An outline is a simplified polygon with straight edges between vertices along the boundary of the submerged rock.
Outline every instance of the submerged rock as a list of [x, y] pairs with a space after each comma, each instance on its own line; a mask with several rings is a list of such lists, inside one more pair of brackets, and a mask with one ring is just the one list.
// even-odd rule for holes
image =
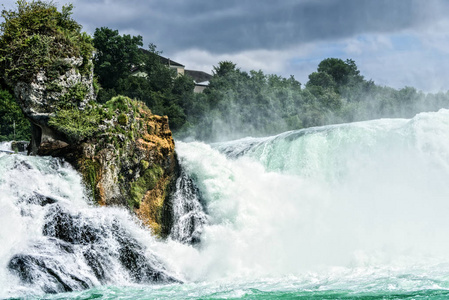
[[85, 280], [70, 274], [70, 280], [67, 280], [62, 276], [66, 274], [63, 266], [50, 257], [40, 257], [37, 255], [25, 254], [20, 254], [14, 256], [9, 262], [8, 267], [10, 270], [17, 274], [22, 281], [29, 284], [33, 284], [40, 283], [43, 292], [48, 293], [70, 292], [75, 290], [86, 289], [93, 286], [92, 284]]
[[98, 216], [86, 215], [79, 212], [74, 212], [59, 204], [53, 204], [46, 207], [45, 221], [42, 232], [43, 237], [13, 256], [7, 265], [8, 269], [20, 279], [26, 285], [41, 289], [44, 293], [54, 293], [67, 292], [91, 288], [99, 284], [116, 283], [118, 273], [129, 282], [142, 284], [155, 283], [181, 283], [178, 279], [169, 274], [159, 259], [134, 237], [119, 220], [99, 220]]

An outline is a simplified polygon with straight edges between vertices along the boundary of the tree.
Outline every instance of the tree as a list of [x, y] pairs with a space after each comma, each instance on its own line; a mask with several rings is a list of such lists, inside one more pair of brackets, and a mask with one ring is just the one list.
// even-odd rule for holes
[[173, 82], [177, 75], [175, 70], [171, 69], [166, 65], [161, 62], [160, 51], [157, 51], [155, 44], [149, 44], [149, 50], [144, 51], [145, 54], [142, 69], [144, 72], [152, 90], [163, 93], [170, 93], [173, 88]]
[[93, 42], [96, 49], [96, 53], [94, 59], [94, 71], [102, 88], [98, 98], [99, 102], [103, 102], [107, 101], [119, 91], [116, 90], [120, 80], [126, 80], [131, 74], [133, 68], [140, 66], [143, 62], [143, 55], [139, 47], [143, 45], [142, 36], [120, 35], [118, 30], [113, 30], [106, 27], [96, 28], [94, 35]]
[[13, 95], [9, 91], [0, 89], [0, 141], [19, 140], [28, 140], [30, 137], [30, 124], [28, 120], [24, 117], [20, 108], [15, 101]]
[[63, 6], [61, 12], [51, 2], [35, 1], [28, 2], [23, 0], [18, 0], [16, 9], [8, 10], [2, 10], [1, 15], [4, 20], [0, 25], [0, 139], [26, 139], [30, 137], [30, 123], [24, 117], [20, 108], [14, 100], [12, 92], [17, 83], [21, 82], [30, 83], [38, 72], [42, 72], [50, 79], [66, 68], [67, 64], [63, 58], [78, 57], [83, 57], [82, 65], [76, 66], [82, 75], [88, 74], [91, 65], [90, 60], [93, 50], [90, 37], [86, 33], [81, 32], [82, 26], [71, 18], [73, 5]]
[[40, 1], [27, 2], [23, 0], [18, 0], [16, 10], [3, 10], [1, 14], [5, 21], [0, 24], [0, 64], [1, 76], [9, 86], [13, 87], [18, 81], [30, 82], [35, 74], [41, 70], [48, 72], [60, 66], [62, 58], [77, 57], [83, 56], [83, 63], [79, 71], [89, 72], [89, 59], [91, 58], [93, 49], [90, 37], [81, 31], [81, 25], [71, 18], [73, 5], [63, 6], [61, 13], [52, 3], [47, 3]]
[[336, 88], [336, 83], [332, 76], [325, 72], [314, 72], [309, 75], [309, 80], [306, 86], [310, 88], [310, 87], [315, 86], [319, 86], [324, 88], [327, 89], [327, 88], [334, 89]]
[[236, 64], [235, 64], [230, 61], [221, 61], [218, 66], [214, 66], [213, 69], [213, 71], [214, 75], [219, 76], [224, 76], [230, 72], [232, 72], [236, 70]]
[[335, 58], [327, 58], [320, 62], [317, 71], [329, 74], [333, 79], [338, 86], [347, 85], [351, 79], [351, 78], [360, 76], [356, 65], [354, 61], [349, 59], [345, 61]]
[[98, 102], [107, 102], [112, 96], [123, 95], [142, 101], [151, 109], [154, 114], [168, 115], [171, 129], [175, 131], [182, 127], [186, 121], [185, 102], [192, 102], [194, 85], [193, 80], [186, 76], [177, 76], [176, 72], [162, 63], [160, 53], [154, 44], [150, 44], [148, 50], [142, 49], [142, 37], [126, 35], [121, 36], [117, 30], [102, 27], [96, 29], [94, 36], [94, 43], [97, 49], [94, 62], [95, 67], [94, 71], [102, 88], [98, 96]]

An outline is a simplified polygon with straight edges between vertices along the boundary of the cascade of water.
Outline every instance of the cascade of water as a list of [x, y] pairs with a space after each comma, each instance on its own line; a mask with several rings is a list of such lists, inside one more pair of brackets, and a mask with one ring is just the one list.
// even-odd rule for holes
[[436, 113], [422, 113], [411, 119], [389, 119], [339, 125], [289, 132], [274, 137], [242, 140], [210, 146], [200, 143], [177, 143], [178, 155], [184, 162], [184, 170], [194, 178], [204, 200], [209, 222], [203, 227], [200, 257], [194, 255], [183, 262], [188, 270], [196, 268], [190, 275], [192, 279], [219, 278], [226, 276], [260, 276], [296, 273], [327, 266], [344, 267], [389, 264], [393, 265], [408, 262], [427, 264], [430, 260], [448, 262], [449, 243], [446, 238], [449, 221], [446, 215], [449, 210], [449, 139], [449, 110], [442, 110]]
[[[305, 289], [338, 288], [343, 280], [347, 287], [363, 278], [362, 285], [369, 289], [373, 280], [387, 290], [391, 279], [400, 286], [414, 286], [417, 277], [422, 290], [447, 281], [449, 243], [447, 239], [449, 202], [449, 110], [436, 112], [420, 114], [412, 119], [380, 120], [331, 126], [288, 132], [272, 137], [242, 140], [213, 145], [177, 142], [176, 146], [182, 169], [173, 198], [173, 224], [171, 239], [161, 242], [148, 236], [148, 232], [138, 227], [126, 211], [112, 208], [96, 208], [88, 205], [79, 175], [72, 169], [57, 159], [0, 154], [0, 287], [0, 298], [19, 294], [32, 295], [35, 290], [56, 292], [102, 285], [125, 285], [158, 281], [171, 282], [181, 278], [189, 283], [179, 290], [199, 283], [199, 290], [205, 285], [214, 290], [214, 280], [243, 284], [269, 277], [266, 282], [296, 282]], [[191, 247], [199, 239], [201, 244]]]
[[173, 219], [173, 224], [170, 236], [173, 239], [182, 242], [182, 243], [195, 244], [200, 242], [200, 238], [203, 226], [207, 223], [207, 217], [202, 205], [198, 189], [192, 179], [182, 170], [180, 175], [177, 180], [176, 185], [176, 191], [172, 197]]
[[13, 143], [9, 141], [10, 142], [0, 142], [0, 152], [7, 151], [12, 151], [11, 144]]
[[89, 205], [79, 175], [69, 166], [57, 159], [0, 154], [0, 242], [2, 246], [0, 252], [0, 285], [2, 289], [0, 297], [22, 290], [25, 294], [36, 293], [53, 293], [85, 289], [104, 284], [122, 284], [164, 282], [178, 282], [175, 278], [166, 271], [164, 265], [149, 247], [153, 243], [149, 233], [138, 227], [127, 211], [115, 208], [102, 208]]

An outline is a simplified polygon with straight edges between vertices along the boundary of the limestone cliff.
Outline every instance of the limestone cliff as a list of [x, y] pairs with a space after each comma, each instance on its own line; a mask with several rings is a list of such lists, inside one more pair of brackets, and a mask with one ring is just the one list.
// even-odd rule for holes
[[53, 143], [56, 141], [61, 141], [65, 139], [57, 130], [48, 125], [50, 118], [56, 111], [70, 107], [76, 109], [84, 109], [87, 103], [95, 99], [93, 85], [93, 77], [92, 70], [83, 75], [79, 69], [83, 64], [83, 58], [66, 58], [60, 60], [51, 68], [39, 71], [30, 82], [19, 81], [15, 86], [14, 90], [15, 96], [25, 115], [30, 121], [32, 125], [32, 139], [30, 145], [29, 152], [33, 154], [37, 154], [40, 144]]
[[82, 75], [77, 69], [80, 59], [73, 58], [62, 61], [64, 66], [53, 76], [49, 76], [48, 72], [39, 72], [30, 83], [20, 82], [16, 85], [15, 95], [25, 115], [33, 125], [32, 141], [29, 150], [31, 154], [56, 156], [64, 158], [80, 171], [94, 200], [101, 205], [125, 206], [136, 213], [144, 223], [152, 229], [155, 234], [163, 236], [169, 233], [171, 220], [168, 197], [170, 189], [174, 182], [177, 170], [177, 163], [172, 135], [168, 125], [168, 118], [154, 115], [143, 103], [122, 96], [116, 97], [102, 105], [94, 102], [94, 92], [91, 73]]
[[95, 136], [84, 141], [78, 146], [75, 157], [68, 157], [74, 153], [66, 155], [82, 173], [96, 200], [101, 205], [113, 205], [126, 206], [137, 213], [143, 223], [150, 227], [155, 234], [164, 236], [169, 233], [171, 220], [168, 196], [176, 175], [177, 166], [172, 135], [168, 125], [168, 118], [153, 115], [143, 103], [131, 100], [125, 97], [117, 97], [108, 102], [107, 107], [110, 118], [106, 118]]

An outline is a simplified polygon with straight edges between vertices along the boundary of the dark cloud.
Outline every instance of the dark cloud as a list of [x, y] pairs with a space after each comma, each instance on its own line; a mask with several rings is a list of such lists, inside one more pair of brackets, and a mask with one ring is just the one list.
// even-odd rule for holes
[[[92, 35], [97, 27], [106, 27], [119, 30], [121, 34], [141, 35], [146, 45], [153, 43], [169, 57], [184, 64], [190, 68], [209, 72], [220, 60], [231, 60], [244, 70], [259, 69], [284, 76], [292, 74], [303, 82], [307, 81], [307, 77], [321, 60], [328, 57], [351, 58], [355, 60], [363, 75], [380, 83], [398, 88], [408, 85], [417, 87], [425, 91], [446, 90], [449, 65], [449, 37], [447, 30], [449, 23], [449, 1], [444, 0], [269, 0], [120, 0], [55, 0], [60, 5], [71, 2], [75, 4], [74, 18]], [[15, 7], [16, 0], [4, 0], [2, 4], [8, 9]]]
[[280, 49], [298, 44], [323, 40], [345, 38], [359, 33], [380, 32], [391, 32], [417, 26], [442, 15], [440, 10], [434, 9], [434, 4], [441, 1], [397, 0], [344, 0], [284, 1], [245, 0], [213, 1], [209, 0], [173, 1], [158, 0], [146, 1], [135, 0], [127, 1], [110, 0], [96, 1], [82, 1], [75, 2], [77, 20], [84, 24], [88, 32], [103, 26], [129, 33], [142, 35], [146, 43], [155, 43], [161, 49], [177, 52], [183, 49], [197, 48], [216, 53], [236, 53], [244, 50], [265, 49]]

